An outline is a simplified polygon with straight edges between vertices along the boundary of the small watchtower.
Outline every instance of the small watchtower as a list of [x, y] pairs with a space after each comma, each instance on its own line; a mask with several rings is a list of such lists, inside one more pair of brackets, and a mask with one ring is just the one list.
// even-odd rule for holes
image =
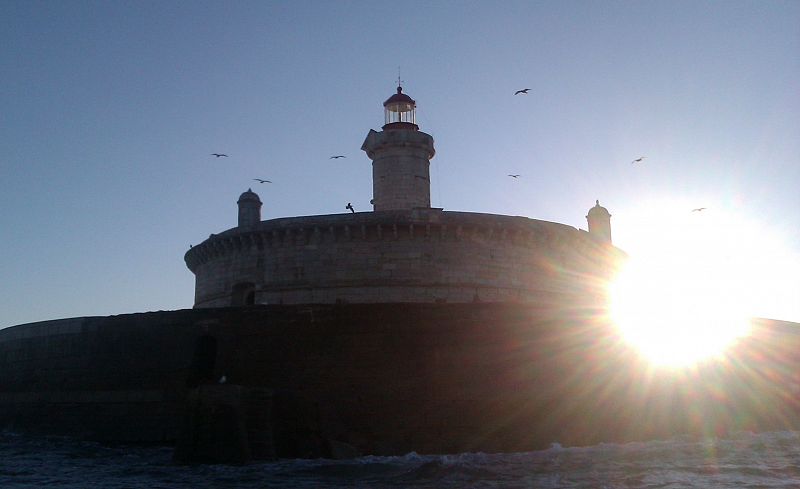
[[402, 91], [402, 87], [398, 85], [397, 92], [383, 103], [385, 119], [381, 132], [370, 130], [361, 148], [373, 162], [373, 206], [375, 211], [390, 210], [408, 210], [416, 208], [430, 208], [430, 160], [435, 154], [433, 139], [430, 135], [420, 131], [416, 121], [416, 102]]
[[262, 203], [258, 195], [249, 188], [247, 191], [241, 194], [237, 202], [238, 206], [238, 225], [240, 228], [255, 227], [261, 222], [261, 211]]
[[586, 217], [588, 222], [588, 231], [590, 235], [600, 240], [612, 244], [610, 220], [611, 215], [606, 208], [599, 205], [599, 200], [596, 200], [596, 205], [589, 210]]

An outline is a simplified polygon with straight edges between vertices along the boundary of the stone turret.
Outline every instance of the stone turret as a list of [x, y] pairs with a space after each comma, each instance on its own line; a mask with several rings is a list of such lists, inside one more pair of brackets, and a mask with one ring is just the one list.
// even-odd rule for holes
[[242, 228], [253, 227], [257, 225], [261, 220], [261, 216], [260, 212], [262, 205], [259, 196], [250, 189], [247, 190], [247, 191], [241, 194], [237, 202], [238, 206], [238, 226]]
[[611, 215], [606, 208], [599, 205], [599, 200], [596, 200], [596, 205], [589, 210], [586, 217], [588, 222], [588, 230], [589, 234], [597, 239], [612, 244], [610, 220]]
[[415, 118], [416, 102], [401, 91], [403, 87], [397, 86], [397, 92], [384, 102], [385, 122], [381, 132], [370, 130], [361, 148], [373, 162], [373, 207], [375, 211], [392, 210], [408, 210], [416, 208], [430, 208], [430, 160], [435, 154], [433, 139], [430, 135], [420, 131]]

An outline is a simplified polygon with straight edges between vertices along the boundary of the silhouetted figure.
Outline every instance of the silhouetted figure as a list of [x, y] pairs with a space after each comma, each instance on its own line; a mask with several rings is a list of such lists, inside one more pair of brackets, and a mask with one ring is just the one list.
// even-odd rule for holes
[[349, 201], [347, 205], [346, 204], [346, 209], [348, 209], [352, 212], [350, 213], [355, 213], [354, 209], [351, 203]]
[[527, 88], [525, 89], [517, 90], [514, 94], [514, 95], [521, 94], [527, 94], [530, 89], [531, 88]]
[[218, 158], [221, 157], [228, 157], [228, 155], [226, 154], [213, 153], [210, 155], [212, 155]]

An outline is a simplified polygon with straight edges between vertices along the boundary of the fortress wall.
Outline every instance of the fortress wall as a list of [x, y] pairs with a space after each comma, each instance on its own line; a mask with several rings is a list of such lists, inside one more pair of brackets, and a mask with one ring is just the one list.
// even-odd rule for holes
[[65, 434], [103, 440], [156, 442], [174, 439], [179, 428], [177, 413], [184, 408], [183, 393], [188, 369], [191, 363], [195, 333], [194, 320], [189, 312], [155, 313], [67, 319], [22, 325], [0, 330], [0, 426], [49, 434]]
[[[330, 439], [351, 444], [366, 454], [441, 453], [471, 451], [520, 451], [546, 447], [555, 441], [568, 445], [667, 437], [680, 433], [717, 434], [739, 430], [794, 429], [800, 427], [798, 399], [798, 325], [762, 325], [723, 362], [679, 375], [652, 370], [620, 342], [598, 311], [577, 310], [564, 303], [560, 309], [545, 309], [526, 304], [360, 304], [329, 306], [269, 306], [175, 311], [84, 319], [87, 329], [67, 334], [70, 346], [53, 347], [49, 335], [22, 335], [29, 325], [0, 331], [0, 426], [118, 441], [172, 441], [178, 433], [188, 387], [225, 376], [231, 384], [271, 388], [276, 399], [274, 425], [276, 439], [288, 440], [281, 450], [288, 456], [300, 456], [297, 440]], [[203, 343], [215, 345], [212, 361], [199, 353]], [[25, 350], [23, 357], [8, 353]]]
[[88, 318], [70, 318], [68, 319], [61, 319], [44, 321], [22, 325], [23, 327], [8, 328], [4, 329], [0, 341], [4, 342], [29, 338], [46, 336], [49, 337], [54, 337], [59, 335], [79, 333], [85, 328]]
[[[336, 225], [326, 226], [320, 218], [309, 226], [263, 229], [259, 232], [216, 236], [195, 253], [203, 259], [186, 260], [196, 275], [196, 307], [216, 307], [230, 305], [232, 289], [237, 283], [250, 282], [256, 285], [256, 301], [263, 303], [400, 302], [543, 301], [548, 294], [568, 294], [595, 293], [593, 280], [608, 275], [618, 257], [584, 233], [566, 226], [531, 221], [523, 218], [506, 218], [516, 226], [498, 225], [492, 216], [467, 220], [463, 224], [422, 222], [342, 224], [340, 216], [336, 216]], [[303, 221], [294, 217], [295, 226]]]

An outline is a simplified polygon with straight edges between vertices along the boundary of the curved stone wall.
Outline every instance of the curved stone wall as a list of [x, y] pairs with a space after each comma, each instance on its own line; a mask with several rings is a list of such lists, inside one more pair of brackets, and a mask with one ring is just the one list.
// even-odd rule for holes
[[173, 443], [178, 436], [194, 386], [216, 386], [223, 375], [229, 385], [274, 391], [271, 426], [247, 425], [256, 430], [272, 431], [278, 457], [317, 457], [323, 454], [298, 450], [327, 439], [352, 445], [365, 455], [400, 455], [405, 453], [518, 452], [545, 448], [556, 442], [569, 446], [670, 437], [684, 433], [699, 437], [744, 431], [793, 430], [800, 428], [799, 365], [800, 324], [762, 320], [753, 322], [752, 333], [727, 350], [723, 361], [700, 364], [684, 375], [653, 368], [621, 341], [601, 310], [575, 310], [570, 304], [550, 310], [523, 304], [377, 304], [269, 306], [210, 308], [70, 319], [17, 326], [0, 330], [0, 428], [109, 441]]
[[567, 295], [592, 299], [624, 253], [596, 240], [587, 233], [565, 225], [521, 217], [442, 211], [438, 209], [418, 209], [411, 211], [392, 211], [276, 219], [262, 222], [253, 229], [234, 228], [211, 238], [188, 251], [184, 260], [196, 276], [195, 307], [214, 307], [252, 303], [266, 304], [409, 302], [541, 302], [560, 301]]

